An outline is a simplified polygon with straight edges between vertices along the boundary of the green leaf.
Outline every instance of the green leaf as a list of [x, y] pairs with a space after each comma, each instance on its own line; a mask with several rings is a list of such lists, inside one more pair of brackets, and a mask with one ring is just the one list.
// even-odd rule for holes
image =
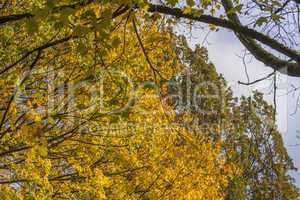
[[53, 0], [47, 0], [47, 1], [46, 5], [48, 9], [53, 9], [55, 6], [55, 1]]
[[175, 6], [178, 2], [178, 0], [167, 0], [167, 4], [173, 6]]
[[88, 50], [85, 45], [81, 42], [79, 42], [77, 48], [78, 52], [83, 56], [87, 54]]
[[63, 9], [63, 10], [62, 14], [66, 16], [73, 15], [75, 13], [75, 9], [71, 8], [68, 7], [68, 8]]
[[204, 11], [203, 9], [200, 9], [196, 11], [193, 13], [194, 18], [195, 17], [201, 17], [199, 16], [203, 15]]
[[118, 37], [114, 37], [116, 38], [113, 38], [112, 42], [112, 46], [113, 48], [117, 48], [121, 43], [121, 41]]
[[91, 31], [90, 30], [88, 27], [84, 27], [84, 26], [79, 25], [75, 27], [74, 30], [74, 34], [77, 36], [81, 36], [86, 34]]
[[266, 17], [261, 17], [257, 19], [255, 23], [255, 25], [261, 26], [262, 25], [268, 21]]
[[93, 10], [88, 10], [80, 16], [85, 19], [87, 19], [94, 20], [95, 22], [96, 18], [96, 15]]
[[105, 21], [105, 19], [101, 21], [95, 25], [95, 29], [98, 31], [105, 29], [106, 29], [110, 26], [111, 22], [111, 20], [107, 20], [107, 18]]
[[187, 5], [191, 7], [193, 7], [195, 5], [195, 1], [193, 0], [187, 0]]
[[28, 33], [32, 33], [30, 34], [37, 32], [39, 27], [37, 22], [35, 18], [31, 18], [26, 21], [26, 26]]
[[144, 83], [144, 89], [155, 89], [156, 87], [156, 83], [151, 81], [147, 81], [145, 82]]

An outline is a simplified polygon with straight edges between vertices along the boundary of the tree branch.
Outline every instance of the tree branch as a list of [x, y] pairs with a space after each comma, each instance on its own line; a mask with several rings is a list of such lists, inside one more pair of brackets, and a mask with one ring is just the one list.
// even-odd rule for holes
[[[300, 76], [300, 70], [299, 61], [297, 64], [280, 59], [276, 57], [272, 54], [263, 49], [255, 40], [248, 37], [238, 32], [235, 32], [235, 34], [241, 42], [256, 59], [262, 62], [277, 71], [277, 70], [281, 70], [281, 73], [286, 74], [292, 76]], [[233, 14], [229, 11], [233, 9], [233, 5], [231, 1], [232, 0], [222, 0], [222, 4], [225, 10], [230, 21], [238, 25], [238, 26], [242, 26], [242, 25], [238, 17], [234, 12]]]
[[[246, 48], [252, 53], [253, 53], [256, 58], [261, 61], [268, 66], [272, 67], [274, 69], [279, 70], [284, 68], [288, 69], [285, 71], [281, 71], [281, 73], [290, 75], [300, 77], [300, 54], [275, 40], [255, 30], [242, 25], [230, 20], [222, 19], [218, 18], [208, 15], [202, 15], [197, 17], [192, 14], [185, 14], [181, 9], [177, 8], [171, 8], [166, 6], [150, 4], [148, 12], [156, 12], [180, 18], [188, 19], [205, 23], [210, 24], [229, 29], [235, 32], [235, 33], [243, 35], [244, 37], [242, 41], [244, 45], [247, 44]], [[296, 62], [290, 62], [279, 59], [273, 55], [267, 52], [258, 45], [254, 45], [248, 41], [246, 41], [250, 39], [254, 39], [268, 46], [289, 57], [290, 59]]]
[[245, 82], [238, 81], [239, 84], [244, 85], [248, 85], [246, 86], [252, 85], [267, 79], [274, 75], [274, 72], [271, 73], [267, 75], [267, 76], [256, 80], [251, 82], [243, 83]]

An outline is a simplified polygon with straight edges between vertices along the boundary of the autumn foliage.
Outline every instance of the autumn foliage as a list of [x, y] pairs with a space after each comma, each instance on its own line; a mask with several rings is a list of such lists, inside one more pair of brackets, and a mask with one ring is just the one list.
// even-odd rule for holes
[[209, 62], [205, 48], [198, 46], [192, 51], [184, 38], [173, 33], [174, 22], [155, 14], [151, 15], [146, 13], [147, 5], [140, 2], [140, 7], [144, 6], [142, 12], [127, 8], [130, 1], [65, 1], [13, 1], [0, 11], [7, 16], [16, 13], [32, 13], [24, 18], [10, 21], [0, 25], [0, 95], [1, 116], [0, 121], [0, 199], [171, 199], [211, 200], [224, 199], [298, 199], [298, 191], [288, 173], [294, 166], [283, 145], [281, 136], [274, 123], [274, 109], [263, 100], [263, 95], [257, 92], [251, 97], [235, 98], [222, 77], [218, 75], [212, 63]]

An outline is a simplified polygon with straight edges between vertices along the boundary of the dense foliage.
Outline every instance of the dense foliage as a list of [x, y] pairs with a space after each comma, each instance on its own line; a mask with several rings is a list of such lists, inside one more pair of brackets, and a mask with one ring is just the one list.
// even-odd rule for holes
[[[251, 97], [234, 98], [224, 79], [217, 74], [213, 65], [209, 62], [205, 48], [198, 46], [193, 50], [189, 48], [184, 38], [177, 36], [171, 31], [177, 21], [146, 13], [150, 5], [142, 1], [135, 2], [127, 1], [45, 1], [12, 1], [2, 5], [1, 10], [5, 17], [0, 17], [0, 95], [1, 116], [0, 121], [0, 199], [7, 199], [214, 199], [298, 199], [298, 191], [288, 173], [294, 166], [283, 145], [281, 136], [274, 124], [274, 109], [264, 101], [262, 95], [257, 92]], [[203, 1], [203, 8], [211, 7], [214, 1]], [[167, 1], [172, 6], [178, 1]], [[195, 1], [186, 1], [188, 5]], [[190, 12], [189, 7], [184, 12]], [[137, 6], [142, 10], [136, 11]]]

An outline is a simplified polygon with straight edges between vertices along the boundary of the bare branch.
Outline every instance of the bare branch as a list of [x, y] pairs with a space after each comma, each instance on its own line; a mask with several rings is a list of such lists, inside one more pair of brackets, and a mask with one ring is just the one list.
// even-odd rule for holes
[[238, 83], [244, 85], [248, 85], [246, 86], [252, 85], [267, 79], [274, 75], [274, 72], [271, 73], [265, 77], [258, 79], [252, 82], [245, 83], [245, 82], [238, 81]]

